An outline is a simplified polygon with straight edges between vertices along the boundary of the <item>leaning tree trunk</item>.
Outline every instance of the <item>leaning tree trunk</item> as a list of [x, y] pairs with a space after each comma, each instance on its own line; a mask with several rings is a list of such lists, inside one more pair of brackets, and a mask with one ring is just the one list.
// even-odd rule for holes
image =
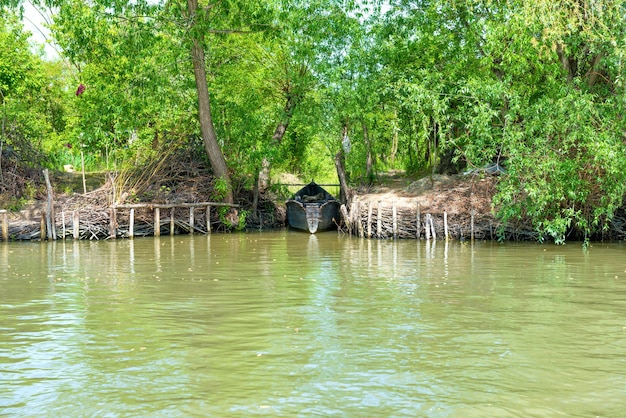
[[[287, 95], [287, 100], [285, 105], [283, 117], [279, 122], [272, 137], [273, 144], [280, 144], [286, 132], [292, 117], [294, 111], [300, 99], [299, 96], [291, 94], [292, 95]], [[254, 190], [253, 196], [252, 211], [256, 215], [259, 198], [260, 195], [264, 195], [269, 187], [270, 183], [270, 174], [271, 162], [269, 158], [265, 157], [262, 162], [261, 168], [258, 173], [258, 176]]]
[[[191, 52], [198, 99], [198, 114], [203, 141], [214, 175], [226, 183], [227, 188], [227, 192], [223, 199], [224, 202], [232, 204], [234, 201], [232, 189], [232, 184], [224, 156], [217, 140], [217, 136], [211, 116], [210, 99], [205, 67], [205, 58], [203, 46], [203, 37], [200, 33], [193, 36], [193, 43]], [[198, 0], [188, 0], [188, 11], [191, 19], [195, 19], [198, 4]]]
[[347, 176], [345, 168], [345, 157], [344, 152], [345, 151], [341, 150], [336, 154], [334, 159], [340, 185], [340, 201], [345, 204], [348, 204], [350, 196], [349, 197], [349, 192]]

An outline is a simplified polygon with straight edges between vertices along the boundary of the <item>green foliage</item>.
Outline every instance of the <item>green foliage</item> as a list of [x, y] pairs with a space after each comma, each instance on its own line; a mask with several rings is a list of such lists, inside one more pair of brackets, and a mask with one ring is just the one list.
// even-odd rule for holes
[[[604, 230], [622, 203], [626, 181], [624, 63], [626, 59], [624, 7], [622, 1], [589, 2], [539, 1], [401, 1], [389, 9], [374, 1], [348, 2], [336, 0], [227, 1], [200, 8], [195, 16], [188, 16], [186, 2], [56, 0], [43, 3], [55, 6], [53, 33], [71, 67], [71, 72], [56, 63], [44, 63], [29, 51], [27, 37], [12, 14], [0, 19], [0, 85], [11, 131], [2, 140], [7, 144], [26, 144], [19, 150], [26, 159], [45, 152], [53, 165], [75, 164], [83, 148], [87, 159], [105, 159], [104, 166], [133, 165], [146, 158], [157, 158], [154, 150], [181, 140], [198, 141], [196, 89], [189, 53], [192, 40], [203, 42], [213, 123], [230, 171], [249, 188], [264, 160], [271, 161], [275, 169], [324, 182], [336, 182], [334, 160], [346, 133], [352, 148], [346, 156], [346, 168], [354, 182], [370, 182], [381, 171], [400, 168], [417, 173], [431, 173], [446, 163], [446, 170], [479, 167], [498, 160], [509, 172], [501, 177], [495, 202], [501, 221], [531, 223], [541, 238], [561, 242], [570, 237], [587, 238]], [[214, 199], [221, 200], [228, 191], [226, 179], [217, 179]], [[83, 95], [74, 95], [80, 83], [87, 87]], [[14, 8], [20, 3], [12, 0], [1, 2]], [[286, 128], [284, 135], [274, 135], [278, 127]]]
[[220, 202], [225, 198], [229, 191], [229, 184], [222, 178], [216, 178], [214, 186], [213, 191], [212, 197], [213, 201]]

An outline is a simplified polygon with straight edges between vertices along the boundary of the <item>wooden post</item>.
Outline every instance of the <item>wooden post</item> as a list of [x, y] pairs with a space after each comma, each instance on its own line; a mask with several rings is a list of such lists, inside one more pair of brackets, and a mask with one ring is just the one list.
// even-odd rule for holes
[[381, 201], [378, 201], [377, 210], [377, 236], [379, 239], [382, 238], [382, 212]]
[[419, 202], [417, 203], [416, 222], [416, 239], [420, 240], [421, 222], [421, 207]]
[[134, 239], [134, 223], [135, 209], [133, 208], [130, 209], [129, 222], [129, 226], [128, 237], [132, 239], [133, 237]]
[[55, 221], [54, 206], [54, 197], [52, 188], [51, 183], [49, 177], [49, 173], [48, 169], [44, 169], [43, 173], [47, 189], [47, 205], [45, 215], [46, 226], [47, 234], [47, 238], [52, 240], [56, 239]]
[[77, 241], [80, 237], [80, 228], [79, 223], [80, 225], [79, 216], [79, 212], [74, 210], [73, 215], [72, 227], [73, 229], [73, 239]]
[[341, 216], [343, 219], [347, 229], [349, 232], [351, 228], [350, 221], [351, 217], [349, 213], [345, 204], [341, 204], [340, 208], [340, 212]]
[[7, 242], [9, 238], [9, 231], [8, 216], [8, 212], [5, 210], [0, 210], [1, 217], [2, 221], [2, 241]]
[[109, 213], [110, 220], [109, 231], [109, 238], [112, 239], [116, 239], [117, 234], [116, 231], [116, 209], [114, 208], [110, 208]]
[[170, 235], [172, 236], [174, 235], [175, 225], [175, 217], [174, 219], [175, 213], [175, 209], [173, 206], [170, 211]]
[[434, 240], [436, 240], [436, 232], [433, 218], [434, 217], [430, 216], [430, 220], [431, 232], [433, 239]]
[[152, 234], [156, 237], [160, 237], [160, 208], [155, 206], [154, 211], [154, 234]]
[[470, 233], [470, 240], [473, 241], [474, 239], [474, 211], [472, 208], [471, 212], [471, 216]]
[[360, 238], [364, 238], [364, 230], [363, 225], [361, 221], [361, 204], [358, 200], [356, 203], [356, 214], [355, 219], [357, 223], [357, 230]]
[[353, 231], [356, 235], [357, 229], [357, 225], [356, 227], [355, 223], [357, 219], [357, 214], [359, 209], [358, 206], [358, 199], [356, 195], [355, 195], [352, 200], [352, 204], [350, 206], [350, 216], [351, 220], [350, 221], [351, 227], [349, 230], [349, 236], [352, 236]]
[[194, 216], [194, 208], [193, 206], [189, 208], [189, 234], [192, 235], [193, 235], [194, 231], [194, 225], [195, 221]]
[[207, 206], [206, 207], [206, 226], [207, 234], [210, 234], [211, 232], [211, 223], [210, 214], [211, 206], [209, 205]]
[[40, 240], [42, 240], [42, 241], [46, 239], [46, 212], [44, 211], [41, 212], [40, 233]]
[[367, 227], [367, 234], [368, 238], [371, 238], [372, 236], [372, 230], [371, 226], [372, 216], [372, 204], [371, 200], [368, 204], [368, 208]]
[[397, 210], [395, 202], [395, 200], [392, 204], [392, 228], [393, 238], [396, 239], [397, 237]]
[[66, 236], [66, 228], [65, 217], [65, 213], [63, 209], [62, 211], [62, 239], [65, 240]]
[[428, 242], [430, 239], [430, 220], [431, 216], [430, 214], [426, 214], [426, 217], [424, 225], [425, 233], [425, 237]]
[[444, 210], [444, 230], [445, 240], [448, 240], [449, 237], [448, 232], [447, 213], [446, 210], [445, 212]]

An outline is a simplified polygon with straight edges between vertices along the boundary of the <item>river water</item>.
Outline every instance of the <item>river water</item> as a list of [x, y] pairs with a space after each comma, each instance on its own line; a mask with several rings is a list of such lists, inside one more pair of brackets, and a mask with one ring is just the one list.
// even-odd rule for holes
[[626, 414], [626, 244], [595, 244], [585, 253], [577, 243], [563, 246], [482, 242], [477, 243], [357, 240], [331, 233], [314, 235], [289, 231], [280, 232], [149, 238], [103, 242], [0, 243], [0, 415], [14, 417], [120, 416], [189, 417], [198, 416], [405, 417], [617, 417]]

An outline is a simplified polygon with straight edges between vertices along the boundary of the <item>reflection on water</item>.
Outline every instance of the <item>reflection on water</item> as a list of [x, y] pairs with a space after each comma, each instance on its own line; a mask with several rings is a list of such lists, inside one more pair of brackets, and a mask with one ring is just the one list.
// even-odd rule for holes
[[585, 254], [576, 244], [565, 247], [514, 244], [357, 240], [331, 233], [313, 235], [290, 232], [157, 238], [100, 242], [9, 243], [0, 245], [0, 415], [13, 416], [297, 416], [475, 416], [621, 416], [626, 405], [626, 265], [623, 244], [597, 245]]

